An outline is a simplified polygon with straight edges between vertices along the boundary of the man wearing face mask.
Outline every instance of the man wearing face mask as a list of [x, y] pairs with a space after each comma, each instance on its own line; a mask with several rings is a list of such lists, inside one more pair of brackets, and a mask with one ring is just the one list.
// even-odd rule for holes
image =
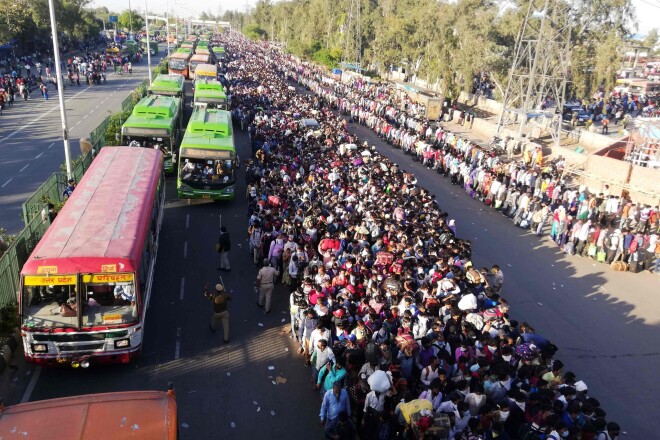
[[546, 438], [548, 440], [560, 440], [569, 436], [570, 432], [567, 425], [564, 422], [560, 421], [555, 425], [550, 433]]
[[509, 404], [509, 409], [510, 407], [509, 415], [505, 423], [505, 430], [510, 437], [518, 439], [521, 426], [525, 423], [526, 419], [525, 417], [526, 401], [526, 395], [520, 391], [513, 391], [510, 393]]

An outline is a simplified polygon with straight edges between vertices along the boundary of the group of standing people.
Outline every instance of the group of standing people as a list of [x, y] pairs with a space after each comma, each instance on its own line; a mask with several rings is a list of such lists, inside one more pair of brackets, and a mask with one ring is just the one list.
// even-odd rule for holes
[[402, 150], [462, 188], [473, 198], [478, 199], [511, 219], [514, 225], [531, 231], [540, 236], [549, 233], [554, 241], [568, 254], [584, 256], [608, 264], [622, 259], [631, 272], [652, 271], [660, 274], [660, 207], [633, 202], [628, 195], [614, 195], [606, 184], [598, 191], [591, 191], [585, 186], [569, 185], [564, 175], [565, 161], [561, 156], [550, 162], [545, 159], [541, 147], [525, 148], [519, 161], [505, 159], [475, 143], [438, 125], [434, 126], [423, 117], [424, 107], [411, 102], [388, 84], [372, 83], [359, 79], [344, 83], [334, 80], [319, 68], [306, 63], [298, 64], [291, 58], [286, 65], [288, 75], [315, 94], [318, 98], [317, 107], [327, 106], [338, 111], [372, 130], [391, 145]]
[[[609, 419], [599, 400], [590, 396], [587, 385], [555, 358], [557, 348], [528, 323], [514, 320], [510, 314], [504, 273], [498, 265], [479, 268], [472, 264], [472, 243], [457, 236], [455, 223], [428, 191], [418, 186], [415, 178], [346, 130], [347, 124], [315, 95], [299, 94], [289, 81], [299, 69], [293, 60], [275, 49], [237, 37], [228, 37], [227, 46], [237, 57], [227, 64], [233, 92], [232, 107], [247, 115], [250, 137], [257, 153], [246, 169], [248, 214], [247, 237], [251, 256], [258, 269], [259, 305], [270, 311], [270, 297], [285, 285], [290, 293], [291, 336], [298, 342], [302, 362], [309, 366], [314, 391], [320, 393], [320, 421], [328, 439], [393, 439], [407, 431], [426, 429], [410, 416], [411, 408], [422, 407], [449, 420], [449, 435], [457, 440], [554, 438], [615, 440], [621, 428]], [[321, 126], [309, 130], [298, 124], [302, 118], [315, 118]]]

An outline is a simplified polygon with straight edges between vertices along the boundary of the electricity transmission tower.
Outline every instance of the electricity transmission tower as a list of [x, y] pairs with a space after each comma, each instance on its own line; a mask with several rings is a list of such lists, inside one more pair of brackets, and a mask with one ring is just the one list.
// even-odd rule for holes
[[344, 26], [344, 37], [342, 55], [342, 65], [345, 69], [354, 70], [357, 72], [361, 71], [361, 50], [362, 46], [361, 35], [361, 0], [351, 0], [350, 9], [347, 20]]
[[[570, 66], [570, 37], [571, 33], [570, 18], [570, 3], [563, 0], [529, 0], [527, 12], [518, 37], [504, 97], [503, 108], [499, 118], [497, 133], [499, 135], [504, 127], [518, 122], [517, 140], [521, 139], [527, 123], [531, 118], [542, 131], [550, 133], [555, 145], [559, 145], [562, 123], [562, 117], [568, 73]], [[542, 104], [547, 97], [554, 101], [557, 110], [542, 110]]]

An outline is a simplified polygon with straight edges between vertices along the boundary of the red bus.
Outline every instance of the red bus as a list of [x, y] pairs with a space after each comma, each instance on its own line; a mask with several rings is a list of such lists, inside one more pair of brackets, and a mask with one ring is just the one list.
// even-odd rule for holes
[[98, 439], [129, 440], [174, 440], [178, 439], [177, 405], [174, 390], [166, 391], [131, 391], [75, 396], [25, 403], [7, 407], [0, 406], [0, 438], [22, 438], [60, 440], [94, 440]]
[[145, 317], [151, 293], [165, 193], [162, 171], [162, 154], [159, 150], [127, 147], [105, 147], [99, 154], [22, 268], [19, 301], [22, 335], [25, 357], [30, 362], [42, 365], [68, 364], [74, 367], [86, 367], [93, 363], [127, 363], [139, 355], [142, 345]]

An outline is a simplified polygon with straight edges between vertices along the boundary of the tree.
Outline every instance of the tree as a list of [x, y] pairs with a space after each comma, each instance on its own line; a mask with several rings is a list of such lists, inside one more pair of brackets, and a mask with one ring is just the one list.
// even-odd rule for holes
[[134, 10], [126, 10], [119, 15], [117, 24], [120, 29], [127, 31], [131, 29], [135, 32], [141, 30], [144, 25], [144, 20], [142, 15]]
[[654, 56], [656, 52], [655, 48], [658, 46], [659, 39], [658, 30], [657, 28], [652, 28], [648, 33], [643, 43], [645, 46], [650, 48], [650, 56]]

